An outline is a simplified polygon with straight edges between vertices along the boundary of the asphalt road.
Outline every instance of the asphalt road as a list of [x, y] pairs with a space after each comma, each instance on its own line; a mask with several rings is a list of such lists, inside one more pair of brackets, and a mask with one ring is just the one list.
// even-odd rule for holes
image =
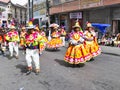
[[120, 56], [119, 54], [120, 48], [115, 48], [111, 47], [107, 48], [108, 47], [102, 47], [103, 52], [102, 53], [102, 54], [97, 57], [96, 57], [94, 61], [88, 62], [83, 65], [82, 65], [75, 67], [72, 66], [63, 61], [63, 59], [66, 49], [66, 47], [62, 47], [60, 50], [56, 51], [45, 51], [41, 57], [40, 56], [41, 67], [41, 71], [39, 75], [35, 75], [34, 71], [33, 73], [32, 73], [28, 76], [27, 77], [25, 73], [26, 69], [25, 55], [20, 50], [20, 55], [19, 60], [14, 59], [10, 60], [6, 57], [2, 57], [4, 56], [0, 55], [0, 90], [120, 90]]

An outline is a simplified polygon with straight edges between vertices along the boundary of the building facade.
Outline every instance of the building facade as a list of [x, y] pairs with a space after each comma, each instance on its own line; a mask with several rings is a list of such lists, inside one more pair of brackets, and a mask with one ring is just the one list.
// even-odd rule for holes
[[65, 25], [67, 30], [70, 31], [72, 29], [72, 25], [74, 24], [76, 20], [78, 20], [83, 28], [85, 27], [85, 23], [88, 21], [92, 23], [104, 23], [111, 24], [111, 29], [110, 27], [108, 31], [112, 31], [112, 33], [119, 33], [120, 31], [120, 1], [118, 0], [51, 0], [51, 5], [50, 9], [51, 19], [52, 21], [57, 23], [61, 25]]
[[26, 24], [27, 16], [27, 8], [24, 6], [22, 6], [18, 4], [14, 4], [9, 0], [10, 1], [6, 2], [1, 1], [0, 3], [0, 7], [1, 7], [5, 10], [1, 12], [1, 16], [0, 19], [2, 23], [5, 22], [6, 24], [10, 24], [10, 23], [13, 19], [15, 23], [18, 27], [19, 24]]
[[7, 4], [3, 2], [0, 1], [0, 25], [1, 25], [7, 22], [8, 15], [7, 14], [7, 10], [8, 12], [7, 8]]
[[46, 0], [35, 0], [37, 1], [33, 1], [33, 13], [34, 23], [36, 20], [36, 24], [39, 24], [39, 26], [45, 25], [47, 21], [46, 12]]

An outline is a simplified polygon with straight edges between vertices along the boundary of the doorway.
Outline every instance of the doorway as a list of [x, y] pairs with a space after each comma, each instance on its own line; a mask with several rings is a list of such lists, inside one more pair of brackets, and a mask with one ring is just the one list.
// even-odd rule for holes
[[113, 31], [112, 32], [116, 34], [119, 33], [120, 33], [120, 20], [113, 20], [112, 24], [113, 22]]

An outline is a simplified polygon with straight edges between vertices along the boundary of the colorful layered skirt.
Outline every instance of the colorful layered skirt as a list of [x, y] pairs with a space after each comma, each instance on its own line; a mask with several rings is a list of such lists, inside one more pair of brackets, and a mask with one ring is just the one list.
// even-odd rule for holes
[[47, 44], [47, 48], [58, 48], [62, 46], [63, 46], [62, 41], [59, 37], [55, 38], [52, 38]]
[[45, 50], [46, 46], [46, 45], [48, 42], [47, 38], [45, 37], [43, 37], [42, 40], [43, 41], [39, 43], [39, 45], [40, 53], [41, 53]]
[[97, 41], [86, 41], [86, 43], [85, 47], [87, 48], [87, 52], [90, 53], [91, 57], [92, 58], [97, 56], [101, 53], [101, 49], [98, 44]]
[[79, 44], [81, 45], [75, 45], [77, 46], [71, 45], [69, 46], [66, 52], [64, 59], [65, 61], [71, 64], [76, 64], [85, 63], [86, 61], [91, 59], [91, 58], [90, 54], [89, 54], [84, 46], [84, 44]]
[[25, 44], [25, 40], [22, 36], [20, 39], [20, 46], [24, 46]]

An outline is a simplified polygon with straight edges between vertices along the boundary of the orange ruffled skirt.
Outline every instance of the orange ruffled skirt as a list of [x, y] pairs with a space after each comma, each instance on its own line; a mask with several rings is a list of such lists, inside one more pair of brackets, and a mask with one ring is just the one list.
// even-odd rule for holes
[[62, 46], [63, 46], [62, 41], [60, 38], [52, 38], [47, 44], [47, 48], [58, 48]]
[[20, 46], [21, 46], [25, 45], [25, 39], [24, 38], [20, 38]]
[[44, 39], [42, 41], [44, 42], [40, 42], [39, 45], [40, 53], [41, 53], [45, 50], [46, 46], [46, 45], [48, 42], [47, 38], [45, 37], [41, 38]]
[[64, 58], [65, 61], [71, 64], [76, 64], [85, 63], [86, 61], [91, 59], [91, 58], [90, 54], [89, 54], [84, 46], [84, 44], [79, 44], [81, 45], [75, 45], [77, 46], [70, 45], [67, 50]]
[[91, 57], [92, 58], [98, 56], [100, 53], [101, 55], [101, 49], [98, 44], [96, 40], [92, 41], [86, 41], [86, 43], [85, 47], [87, 48], [87, 52], [90, 53]]

